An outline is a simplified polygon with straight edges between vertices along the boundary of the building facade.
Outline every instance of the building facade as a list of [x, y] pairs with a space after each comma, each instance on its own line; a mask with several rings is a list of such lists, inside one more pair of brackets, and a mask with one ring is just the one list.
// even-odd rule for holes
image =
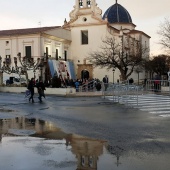
[[[122, 80], [118, 69], [108, 71], [107, 69], [94, 68], [92, 64], [87, 59], [89, 53], [99, 50], [103, 40], [107, 37], [114, 37], [117, 43], [121, 45], [124, 50], [128, 49], [130, 45], [139, 42], [145, 47], [149, 48], [150, 42], [150, 36], [143, 32], [144, 31], [135, 30], [136, 25], [132, 21], [132, 19], [128, 11], [116, 1], [113, 5], [108, 8], [104, 14], [102, 14], [102, 10], [97, 6], [96, 0], [75, 0], [75, 5], [69, 15], [70, 17], [69, 21], [64, 20], [64, 26], [54, 27], [47, 27], [26, 29], [8, 30], [0, 31], [0, 56], [2, 57], [2, 61], [11, 66], [15, 67], [14, 57], [16, 57], [18, 53], [21, 53], [21, 58], [26, 57], [31, 57], [35, 62], [37, 58], [43, 58], [43, 68], [41, 69], [41, 73], [36, 70], [36, 77], [42, 76], [44, 80], [56, 75], [68, 78], [79, 79], [87, 78], [88, 79], [98, 78], [100, 81], [107, 74], [110, 82], [115, 82], [117, 79]], [[133, 72], [132, 77], [137, 80], [137, 74]], [[65, 69], [59, 69], [60, 65], [64, 65]], [[145, 73], [143, 72], [140, 77], [144, 79]], [[30, 72], [30, 77], [34, 76]], [[70, 64], [71, 61], [72, 67]]]

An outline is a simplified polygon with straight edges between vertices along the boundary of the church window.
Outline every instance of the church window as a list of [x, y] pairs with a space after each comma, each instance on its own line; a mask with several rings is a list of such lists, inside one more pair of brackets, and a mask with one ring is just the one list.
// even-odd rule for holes
[[57, 61], [59, 57], [58, 53], [58, 49], [56, 49], [56, 59]]
[[83, 6], [83, 0], [79, 0], [79, 7], [82, 8]]
[[83, 21], [86, 22], [87, 20], [86, 16], [85, 18], [84, 16]]
[[67, 51], [65, 49], [64, 54], [64, 58], [66, 62], [67, 60]]
[[25, 57], [27, 58], [31, 58], [31, 46], [25, 46]]
[[6, 41], [6, 46], [9, 45], [9, 41]]
[[6, 49], [5, 51], [6, 57], [10, 56], [10, 49]]
[[88, 0], [87, 2], [87, 6], [90, 7], [91, 5], [91, 0]]
[[85, 31], [81, 31], [81, 40], [82, 42], [80, 43], [84, 44], [88, 44], [88, 31], [86, 29]]
[[6, 58], [5, 60], [7, 65], [11, 63], [11, 62], [10, 49], [7, 49], [5, 50]]

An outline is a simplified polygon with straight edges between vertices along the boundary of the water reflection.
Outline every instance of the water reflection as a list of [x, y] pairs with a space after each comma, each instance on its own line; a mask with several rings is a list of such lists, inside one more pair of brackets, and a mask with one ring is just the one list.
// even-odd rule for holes
[[120, 156], [122, 155], [125, 150], [122, 148], [118, 146], [112, 146], [108, 145], [107, 148], [109, 152], [115, 156], [116, 156], [117, 163], [116, 161], [117, 168], [121, 163], [120, 160]]
[[[84, 137], [73, 134], [68, 134], [64, 132], [59, 128], [55, 127], [53, 123], [33, 118], [22, 117], [18, 117], [13, 119], [6, 119], [0, 120], [0, 169], [12, 170], [16, 170], [20, 169], [25, 170], [60, 170], [58, 169], [67, 170], [104, 170], [102, 169], [111, 170], [117, 169], [122, 170], [128, 170], [126, 169], [134, 170], [138, 169], [143, 170], [143, 169], [166, 170], [169, 168], [169, 162], [170, 156], [169, 152], [147, 152], [143, 149], [141, 151], [139, 147], [132, 150], [125, 150], [117, 145], [113, 146], [108, 145], [105, 141], [98, 140]], [[149, 145], [149, 150], [152, 145]]]
[[[13, 119], [6, 119], [0, 120], [0, 141], [2, 142], [4, 137], [4, 142], [7, 142], [6, 138], [12, 138], [12, 142], [16, 144], [19, 143], [21, 148], [21, 145], [25, 145], [25, 148], [32, 148], [33, 152], [32, 154], [35, 154], [43, 156], [48, 156], [53, 155], [54, 150], [57, 146], [57, 151], [60, 150], [65, 144], [65, 149], [67, 152], [71, 152], [75, 159], [71, 159], [70, 161], [62, 163], [63, 161], [59, 163], [54, 160], [45, 160], [45, 164], [44, 162], [43, 165], [49, 165], [57, 167], [67, 166], [63, 164], [67, 164], [68, 166], [76, 164], [76, 170], [98, 170], [97, 162], [98, 163], [99, 156], [103, 154], [103, 147], [106, 142], [105, 141], [97, 140], [80, 136], [73, 134], [67, 134], [62, 131], [51, 123], [41, 120], [33, 118], [18, 117]], [[34, 142], [35, 146], [29, 146], [29, 143], [31, 143], [31, 139], [25, 138], [21, 138], [18, 136], [24, 136], [24, 135], [28, 136], [28, 130], [31, 130], [35, 133], [29, 136], [39, 139], [43, 140], [39, 143]], [[63, 148], [60, 153], [61, 156], [63, 152], [65, 152]], [[18, 133], [18, 132], [22, 130], [22, 133]]]

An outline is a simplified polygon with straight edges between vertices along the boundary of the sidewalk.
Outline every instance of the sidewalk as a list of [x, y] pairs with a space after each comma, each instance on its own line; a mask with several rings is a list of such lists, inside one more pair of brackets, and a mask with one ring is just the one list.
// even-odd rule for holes
[[87, 96], [88, 97], [101, 96], [103, 95], [103, 92], [101, 91], [95, 91], [91, 92], [77, 92], [76, 91], [75, 96], [79, 97], [83, 97]]

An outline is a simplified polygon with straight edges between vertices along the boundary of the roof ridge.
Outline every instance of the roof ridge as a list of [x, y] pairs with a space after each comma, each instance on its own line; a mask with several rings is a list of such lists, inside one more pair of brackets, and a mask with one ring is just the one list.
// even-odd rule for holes
[[59, 28], [62, 26], [46, 26], [48, 27], [43, 27], [29, 28], [16, 29], [6, 30], [0, 30], [0, 36], [8, 36], [17, 35], [32, 34], [40, 33], [46, 31], [57, 28]]

